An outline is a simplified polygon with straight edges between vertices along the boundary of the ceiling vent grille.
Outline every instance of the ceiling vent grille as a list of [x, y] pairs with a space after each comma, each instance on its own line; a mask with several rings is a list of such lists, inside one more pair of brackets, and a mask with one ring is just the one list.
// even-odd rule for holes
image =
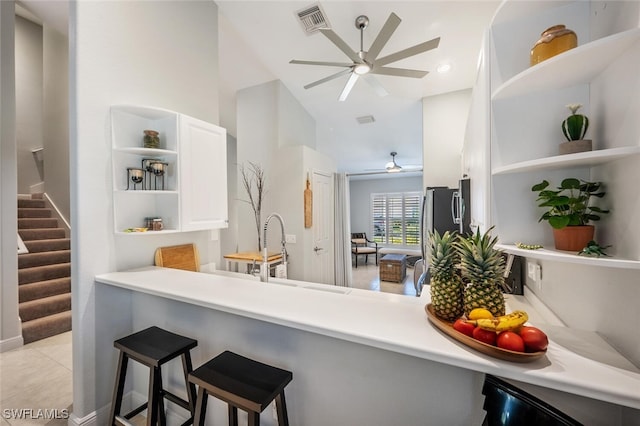
[[375, 122], [375, 118], [371, 115], [365, 115], [367, 116], [356, 117], [356, 120], [361, 124], [367, 124]]
[[295, 12], [306, 34], [312, 34], [316, 32], [321, 28], [329, 28], [329, 24], [324, 13], [324, 12], [319, 3], [316, 3]]

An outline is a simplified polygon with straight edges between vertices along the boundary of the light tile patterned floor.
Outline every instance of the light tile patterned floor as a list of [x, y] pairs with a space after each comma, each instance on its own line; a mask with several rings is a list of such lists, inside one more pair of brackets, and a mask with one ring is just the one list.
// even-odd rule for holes
[[29, 344], [11, 351], [0, 353], [0, 407], [1, 425], [42, 425], [57, 426], [67, 425], [67, 416], [71, 414], [73, 397], [72, 388], [72, 354], [71, 331]]

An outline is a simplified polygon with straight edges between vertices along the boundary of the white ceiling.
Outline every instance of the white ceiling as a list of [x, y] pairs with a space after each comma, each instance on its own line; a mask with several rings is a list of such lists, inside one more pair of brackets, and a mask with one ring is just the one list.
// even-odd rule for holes
[[[483, 0], [459, 1], [320, 1], [331, 27], [354, 51], [360, 50], [360, 33], [353, 24], [357, 16], [366, 14], [371, 22], [364, 32], [364, 50], [368, 49], [392, 11], [403, 20], [381, 53], [380, 57], [440, 36], [439, 48], [393, 63], [388, 66], [428, 70], [429, 74], [421, 79], [385, 76], [375, 76], [390, 94], [380, 98], [367, 83], [360, 79], [345, 102], [338, 102], [338, 97], [349, 76], [344, 76], [305, 91], [303, 86], [337, 72], [341, 68], [288, 64], [291, 59], [323, 61], [350, 62], [348, 58], [322, 34], [305, 35], [295, 12], [316, 2], [312, 0], [291, 1], [218, 1], [220, 16], [220, 75], [223, 92], [220, 116], [225, 126], [235, 133], [233, 112], [224, 112], [225, 105], [234, 105], [232, 91], [278, 78], [316, 120], [318, 143], [316, 149], [336, 159], [339, 171], [360, 172], [371, 169], [383, 169], [391, 151], [398, 151], [396, 161], [401, 165], [422, 165], [422, 98], [473, 87], [483, 34], [500, 2]], [[359, 125], [355, 117], [373, 115], [376, 120], [373, 124]], [[437, 64], [449, 62], [453, 69], [447, 74], [436, 73]]]
[[[318, 141], [316, 149], [334, 158], [340, 171], [360, 172], [372, 169], [383, 169], [391, 151], [398, 151], [396, 161], [401, 165], [420, 165], [422, 161], [422, 98], [472, 87], [483, 34], [500, 2], [493, 0], [351, 1], [327, 0], [320, 2], [333, 31], [355, 50], [360, 50], [360, 33], [353, 24], [358, 15], [368, 15], [370, 22], [364, 33], [364, 49], [367, 50], [392, 11], [403, 20], [382, 51], [380, 57], [437, 37], [441, 37], [439, 48], [393, 63], [388, 66], [428, 70], [429, 74], [422, 79], [382, 76], [375, 76], [390, 94], [379, 98], [365, 81], [359, 80], [345, 102], [337, 102], [348, 75], [306, 90], [302, 86], [337, 72], [338, 68], [289, 64], [290, 59], [348, 62], [348, 58], [322, 34], [305, 35], [295, 13], [315, 0], [263, 1], [230, 0], [217, 2], [220, 14], [220, 122], [235, 136], [235, 94], [237, 90], [274, 80], [279, 79], [316, 121]], [[59, 31], [66, 34], [68, 7], [68, 0], [21, 0], [21, 4]], [[445, 75], [435, 72], [437, 64], [449, 62], [453, 69]], [[373, 115], [376, 121], [371, 124], [359, 125], [355, 117]]]

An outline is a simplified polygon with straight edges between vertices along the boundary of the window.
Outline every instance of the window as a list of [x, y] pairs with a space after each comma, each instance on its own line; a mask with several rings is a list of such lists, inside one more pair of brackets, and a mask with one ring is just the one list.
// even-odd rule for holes
[[402, 193], [375, 193], [371, 194], [371, 206], [372, 230], [373, 240], [380, 244], [404, 246], [416, 246], [420, 244], [420, 226], [421, 204], [422, 193], [418, 192], [406, 192]]

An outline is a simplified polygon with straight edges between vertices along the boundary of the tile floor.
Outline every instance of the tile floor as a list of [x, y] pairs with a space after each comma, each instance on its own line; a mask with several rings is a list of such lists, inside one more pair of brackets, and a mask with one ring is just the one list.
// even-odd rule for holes
[[[72, 413], [72, 345], [71, 332], [68, 332], [29, 344], [17, 349], [0, 354], [0, 426], [16, 426], [37, 425], [60, 426], [68, 424], [65, 415]], [[353, 268], [353, 287], [368, 290], [415, 296], [415, 290], [413, 282], [413, 268], [407, 268], [407, 276], [401, 284], [379, 280], [379, 267], [372, 261], [365, 265], [359, 264], [358, 268]]]
[[72, 387], [72, 353], [71, 332], [68, 332], [29, 344], [11, 351], [0, 353], [0, 425], [44, 425], [55, 426], [67, 425], [67, 416], [71, 414], [71, 407], [73, 398]]

